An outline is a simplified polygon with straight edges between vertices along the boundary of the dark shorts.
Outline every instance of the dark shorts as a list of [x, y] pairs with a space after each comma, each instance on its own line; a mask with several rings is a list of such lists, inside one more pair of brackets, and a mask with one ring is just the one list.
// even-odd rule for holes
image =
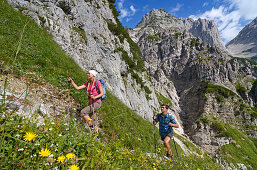
[[172, 132], [168, 134], [163, 138], [162, 136], [161, 138], [163, 142], [164, 140], [167, 136], [171, 138], [170, 139], [172, 138], [173, 134]]

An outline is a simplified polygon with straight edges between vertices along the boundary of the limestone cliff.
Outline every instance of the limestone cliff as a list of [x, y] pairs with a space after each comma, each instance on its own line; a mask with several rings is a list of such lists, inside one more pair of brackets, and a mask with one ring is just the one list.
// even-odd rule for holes
[[[233, 58], [222, 48], [217, 45], [209, 43], [210, 41], [195, 35], [192, 31], [200, 28], [196, 25], [203, 25], [209, 21], [202, 20], [194, 21], [198, 24], [188, 24], [188, 19], [177, 19], [166, 12], [162, 10], [153, 10], [146, 15], [134, 30], [130, 30], [131, 37], [137, 42], [140, 47], [146, 68], [154, 81], [160, 81], [160, 74], [163, 74], [162, 80], [170, 81], [174, 86], [177, 92], [176, 97], [178, 106], [181, 110], [180, 114], [184, 127], [185, 131], [195, 143], [201, 146], [210, 153], [214, 154], [218, 151], [220, 146], [230, 143], [231, 141], [229, 137], [217, 137], [221, 132], [217, 130], [215, 122], [216, 119], [223, 123], [230, 122], [235, 125], [239, 125], [237, 121], [242, 122], [246, 125], [255, 127], [248, 134], [256, 138], [256, 117], [249, 112], [246, 112], [247, 108], [251, 110], [251, 106], [256, 106], [256, 97], [255, 93], [256, 85], [253, 83], [256, 79], [255, 64], [245, 60]], [[164, 89], [171, 89], [163, 83], [162, 85]], [[215, 37], [210, 30], [209, 37]], [[154, 84], [156, 89], [160, 86]], [[214, 24], [210, 27], [217, 27]], [[195, 32], [201, 32], [201, 29]]]
[[257, 57], [257, 16], [253, 21], [245, 26], [234, 39], [229, 42], [226, 46], [228, 50], [233, 56], [237, 57], [250, 58], [250, 57], [254, 58], [255, 61]]
[[150, 83], [144, 83], [150, 89], [147, 100], [145, 90], [137, 82], [133, 75], [137, 74], [143, 81], [147, 81], [147, 73], [139, 71], [133, 70], [132, 73], [128, 71], [129, 67], [127, 63], [124, 60], [122, 55], [127, 54], [127, 57], [136, 62], [131, 51], [131, 44], [126, 37], [123, 41], [109, 29], [112, 26], [116, 26], [117, 22], [110, 7], [111, 4], [107, 1], [98, 1], [92, 0], [88, 1], [80, 0], [47, 0], [35, 0], [31, 1], [23, 0], [7, 0], [11, 5], [25, 15], [29, 16], [35, 20], [37, 24], [46, 29], [53, 37], [53, 38], [68, 55], [75, 60], [78, 65], [85, 71], [87, 71], [92, 68], [97, 70], [100, 76], [98, 78], [103, 78], [106, 82], [107, 89], [111, 91], [115, 96], [145, 119], [151, 120], [153, 113], [159, 106], [159, 102]]

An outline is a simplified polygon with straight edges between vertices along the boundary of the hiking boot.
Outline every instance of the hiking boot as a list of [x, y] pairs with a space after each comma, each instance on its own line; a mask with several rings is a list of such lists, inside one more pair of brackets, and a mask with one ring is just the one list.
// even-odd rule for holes
[[173, 155], [171, 155], [167, 153], [166, 157], [167, 155], [167, 157], [172, 159]]

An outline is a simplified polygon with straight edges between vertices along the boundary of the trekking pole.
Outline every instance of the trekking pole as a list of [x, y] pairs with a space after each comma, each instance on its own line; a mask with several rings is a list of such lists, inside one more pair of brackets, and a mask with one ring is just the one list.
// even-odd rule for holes
[[[156, 129], [155, 131], [156, 127], [155, 126], [157, 125], [154, 125], [154, 139], [155, 151], [155, 156], [156, 154], [156, 147], [157, 149], [156, 144], [156, 137], [155, 133]], [[155, 114], [154, 115], [155, 117]], [[154, 121], [155, 121], [155, 120], [154, 119]]]
[[178, 152], [177, 151], [175, 142], [174, 138], [174, 134], [173, 137], [173, 138], [175, 149], [178, 157]]
[[[70, 110], [69, 106], [70, 108], [70, 87], [71, 81], [68, 81], [68, 102], [67, 115], [69, 115]], [[68, 120], [68, 125], [69, 123], [69, 118]]]

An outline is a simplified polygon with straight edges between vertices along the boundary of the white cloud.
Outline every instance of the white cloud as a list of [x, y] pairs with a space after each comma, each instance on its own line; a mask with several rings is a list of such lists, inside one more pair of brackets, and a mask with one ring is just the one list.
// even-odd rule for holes
[[182, 4], [177, 3], [175, 8], [171, 9], [170, 12], [170, 13], [174, 13], [180, 10], [180, 8], [184, 5]]
[[137, 10], [133, 7], [135, 6], [130, 6], [130, 10], [132, 11], [131, 16], [135, 15], [136, 11]]
[[118, 9], [120, 12], [119, 19], [122, 20], [124, 18], [126, 18], [126, 21], [127, 23], [130, 19], [131, 21], [131, 18], [127, 18], [128, 17], [134, 16], [136, 12], [137, 11], [133, 5], [130, 6], [129, 9], [125, 8], [123, 4], [124, 4], [125, 0], [121, 0], [117, 3]]
[[227, 6], [222, 5], [217, 8], [213, 8], [210, 10], [198, 15], [196, 15], [188, 16], [195, 19], [200, 18], [204, 18], [210, 20], [214, 20], [221, 34], [222, 40], [223, 40], [225, 44], [234, 38], [240, 31], [243, 28], [242, 21], [249, 22], [254, 19], [257, 15], [257, 9], [256, 11], [257, 4], [257, 0], [223, 0], [223, 2], [226, 2], [230, 4]]
[[229, 0], [229, 1], [234, 8], [239, 12], [242, 17], [243, 18], [247, 20], [254, 20], [252, 19], [256, 18], [257, 14], [257, 0]]
[[205, 2], [202, 7], [208, 6], [209, 3], [207, 2]]

